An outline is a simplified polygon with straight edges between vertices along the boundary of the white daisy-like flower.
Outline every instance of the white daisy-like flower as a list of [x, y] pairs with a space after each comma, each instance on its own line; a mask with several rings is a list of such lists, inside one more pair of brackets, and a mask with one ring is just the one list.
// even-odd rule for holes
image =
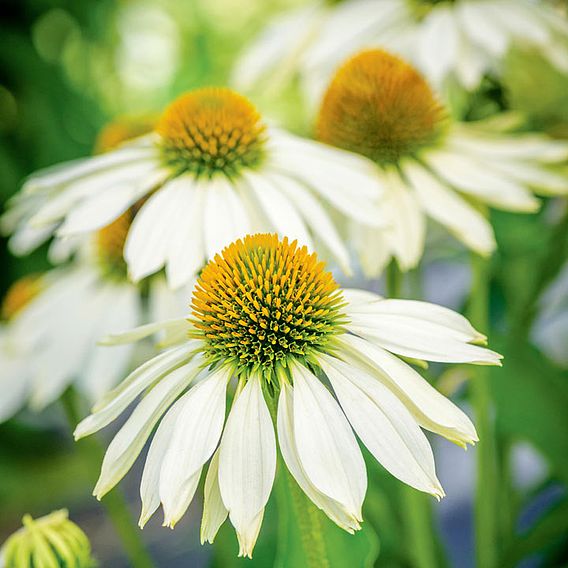
[[355, 225], [354, 234], [364, 269], [370, 275], [379, 274], [391, 255], [395, 257], [401, 269], [406, 270], [416, 266], [423, 253], [427, 216], [444, 226], [469, 248], [482, 255], [488, 255], [496, 248], [492, 226], [478, 209], [481, 205], [517, 212], [535, 212], [541, 204], [532, 192], [544, 195], [567, 195], [568, 180], [565, 174], [552, 168], [568, 158], [568, 144], [564, 141], [553, 140], [544, 135], [507, 133], [499, 130], [488, 121], [479, 124], [453, 122], [426, 81], [413, 67], [397, 57], [382, 50], [369, 50], [352, 57], [337, 71], [324, 96], [317, 120], [316, 135], [320, 141], [363, 155], [376, 163], [376, 181], [383, 188], [382, 216], [390, 224], [378, 229]]
[[[76, 385], [90, 401], [95, 401], [116, 384], [128, 369], [133, 357], [133, 346], [127, 345], [106, 349], [96, 345], [102, 336], [124, 329], [124, 325], [138, 326], [148, 320], [148, 310], [151, 317], [172, 317], [185, 313], [188, 299], [170, 292], [162, 275], [157, 275], [140, 286], [128, 281], [122, 254], [122, 247], [134, 213], [130, 209], [108, 226], [98, 231], [86, 245], [81, 257], [67, 267], [54, 269], [44, 275], [25, 278], [16, 282], [8, 292], [4, 300], [0, 325], [0, 386], [2, 393], [0, 400], [0, 422], [10, 418], [27, 403], [36, 412], [54, 401], [72, 384]], [[141, 299], [148, 294], [148, 307]]]
[[[307, 496], [335, 522], [349, 533], [359, 530], [367, 480], [363, 458], [355, 434], [387, 471], [414, 488], [440, 498], [445, 494], [436, 476], [433, 452], [422, 428], [441, 435], [462, 446], [478, 441], [475, 429], [466, 414], [438, 392], [400, 357], [432, 361], [500, 365], [500, 355], [480, 346], [486, 339], [462, 316], [445, 308], [422, 302], [385, 299], [365, 291], [341, 290], [314, 254], [293, 242], [267, 234], [246, 237], [231, 244], [205, 266], [192, 295], [192, 314], [187, 318], [152, 324], [106, 339], [109, 344], [134, 341], [163, 329], [169, 348], [138, 368], [102, 400], [75, 430], [76, 439], [92, 434], [115, 420], [139, 395], [146, 393], [109, 445], [94, 492], [98, 499], [112, 489], [132, 466], [156, 426], [141, 479], [141, 527], [162, 504], [165, 525], [173, 527], [190, 505], [208, 461], [201, 540], [211, 542], [228, 515], [236, 530], [242, 555], [251, 557], [275, 477], [277, 450], [271, 407], [276, 425], [280, 450], [288, 469]], [[227, 390], [233, 402], [225, 422]], [[238, 379], [234, 392], [231, 379]]]
[[146, 197], [128, 235], [124, 251], [131, 278], [138, 281], [164, 267], [170, 287], [176, 288], [188, 282], [210, 257], [231, 241], [251, 231], [268, 230], [290, 235], [312, 248], [314, 239], [348, 272], [349, 265], [348, 253], [329, 212], [322, 206], [321, 201], [356, 222], [377, 226], [380, 222], [377, 201], [379, 194], [371, 165], [360, 157], [319, 143], [302, 139], [265, 124], [250, 102], [230, 89], [204, 88], [183, 95], [168, 107], [151, 135], [139, 138], [105, 154], [38, 173], [26, 182], [5, 222], [9, 229], [16, 230], [15, 240], [31, 228], [67, 237], [96, 230], [110, 222], [142, 198]]
[[557, 67], [568, 71], [568, 22], [544, 2], [529, 0], [347, 0], [333, 3], [320, 2], [284, 15], [272, 23], [244, 53], [234, 71], [234, 84], [241, 90], [250, 90], [255, 86], [278, 82], [297, 74], [305, 91], [312, 102], [319, 97], [339, 63], [364, 48], [386, 48], [406, 58], [419, 68], [439, 88], [449, 80], [456, 81], [469, 91], [477, 88], [485, 75], [499, 75], [504, 58], [513, 43], [536, 46]]

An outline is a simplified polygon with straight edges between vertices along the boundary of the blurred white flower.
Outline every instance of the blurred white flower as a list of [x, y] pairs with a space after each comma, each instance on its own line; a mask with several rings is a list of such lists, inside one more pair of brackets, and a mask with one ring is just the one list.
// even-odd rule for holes
[[414, 268], [422, 256], [426, 229], [426, 215], [443, 225], [469, 248], [482, 255], [488, 255], [496, 248], [492, 226], [478, 209], [482, 205], [518, 212], [535, 212], [541, 204], [532, 192], [547, 195], [568, 195], [568, 181], [566, 175], [549, 167], [568, 158], [568, 143], [551, 139], [543, 135], [507, 133], [499, 130], [497, 119], [476, 123], [457, 123], [450, 120], [446, 111], [424, 78], [411, 65], [383, 50], [368, 50], [351, 57], [337, 72], [324, 95], [317, 121], [316, 136], [321, 141], [365, 156], [376, 163], [376, 179], [382, 190], [382, 216], [389, 224], [379, 228], [356, 226], [353, 232], [364, 270], [370, 275], [378, 275], [392, 254], [402, 270]]
[[546, 3], [529, 0], [457, 0], [453, 1], [419, 0], [346, 0], [334, 3], [319, 2], [284, 15], [273, 22], [244, 53], [234, 70], [233, 81], [238, 89], [248, 91], [255, 87], [279, 82], [297, 74], [309, 101], [316, 102], [339, 64], [346, 58], [362, 49], [385, 48], [405, 57], [420, 69], [438, 89], [449, 80], [456, 81], [468, 90], [476, 89], [485, 75], [499, 74], [504, 57], [512, 43], [535, 46], [554, 64], [564, 70], [568, 70], [568, 23]]
[[[79, 439], [100, 430], [118, 417], [140, 394], [146, 393], [109, 445], [94, 493], [99, 499], [114, 487], [129, 470], [155, 428], [141, 481], [142, 511], [140, 521], [142, 527], [162, 503], [165, 525], [173, 527], [186, 511], [198, 487], [203, 467], [211, 459], [205, 482], [205, 502], [200, 539], [211, 542], [228, 515], [239, 537], [240, 555], [251, 556], [276, 473], [276, 443], [269, 405], [276, 423], [280, 450], [289, 470], [307, 496], [337, 524], [348, 532], [359, 530], [367, 480], [364, 462], [353, 429], [375, 458], [399, 480], [440, 499], [445, 494], [437, 478], [432, 450], [421, 428], [437, 433], [462, 446], [477, 441], [476, 431], [469, 418], [396, 355], [430, 361], [500, 365], [500, 355], [477, 345], [486, 341], [464, 317], [448, 309], [422, 302], [384, 299], [366, 291], [340, 289], [313, 252], [274, 235], [254, 235], [234, 242], [205, 266], [193, 293], [191, 317], [148, 325], [107, 339], [109, 345], [133, 342], [162, 329], [169, 348], [137, 369], [93, 408], [93, 413], [79, 424], [74, 435]], [[233, 376], [239, 380], [225, 424], [227, 390]]]
[[146, 197], [128, 235], [124, 251], [131, 278], [137, 281], [165, 267], [169, 286], [176, 288], [188, 282], [210, 257], [231, 241], [251, 231], [272, 230], [296, 239], [312, 248], [313, 238], [346, 271], [350, 271], [348, 254], [331, 216], [321, 203], [329, 205], [343, 216], [363, 224], [378, 226], [381, 222], [377, 203], [380, 192], [371, 163], [353, 154], [315, 142], [302, 139], [272, 127], [266, 127], [254, 107], [244, 98], [229, 89], [205, 88], [183, 95], [168, 107], [151, 135], [141, 137], [105, 154], [39, 172], [27, 181], [4, 218], [4, 229], [17, 231], [13, 238], [19, 250], [35, 246], [55, 230], [61, 238], [87, 233], [106, 225], [139, 200]]
[[[108, 390], [116, 384], [132, 362], [134, 347], [129, 345], [106, 349], [96, 345], [101, 337], [123, 329], [125, 325], [136, 326], [145, 322], [148, 315], [142, 300], [143, 288], [128, 281], [122, 254], [122, 247], [130, 222], [131, 212], [126, 212], [109, 226], [101, 230], [82, 247], [77, 260], [67, 267], [54, 269], [41, 276], [24, 278], [14, 284], [5, 297], [0, 326], [0, 387], [3, 393], [0, 399], [0, 421], [7, 420], [27, 403], [37, 412], [57, 399], [73, 383], [92, 402], [96, 401]], [[151, 317], [169, 318], [185, 313], [188, 299], [169, 291], [161, 274], [147, 281], [147, 293]]]

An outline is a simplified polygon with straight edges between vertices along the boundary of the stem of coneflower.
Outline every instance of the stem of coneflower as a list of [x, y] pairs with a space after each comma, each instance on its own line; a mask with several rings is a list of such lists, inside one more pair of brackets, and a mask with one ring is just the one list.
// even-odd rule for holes
[[[125, 497], [116, 487], [103, 498], [102, 503], [121, 540], [131, 565], [135, 568], [154, 568], [154, 564], [144, 545], [140, 532], [130, 512]], [[60, 398], [72, 433], [82, 416], [80, 396], [71, 386]], [[91, 471], [98, 471], [104, 456], [104, 449], [95, 438], [87, 438], [77, 442], [86, 462]]]
[[[412, 563], [416, 568], [439, 568], [440, 562], [437, 552], [437, 546], [438, 538], [435, 532], [431, 503], [431, 497], [405, 485], [401, 487], [403, 507], [403, 515]], [[393, 259], [387, 269], [386, 278], [387, 297], [392, 298], [402, 298], [403, 275]]]
[[[488, 367], [478, 366], [474, 370], [475, 376], [470, 382], [471, 398], [475, 413], [476, 426], [480, 440], [476, 448], [477, 466], [475, 508], [476, 560], [478, 568], [495, 568], [497, 564], [497, 549], [498, 513], [496, 509], [497, 503], [497, 478], [496, 444], [491, 402]], [[489, 261], [475, 254], [472, 257], [472, 288], [469, 306], [469, 316], [474, 327], [484, 333], [489, 330]]]

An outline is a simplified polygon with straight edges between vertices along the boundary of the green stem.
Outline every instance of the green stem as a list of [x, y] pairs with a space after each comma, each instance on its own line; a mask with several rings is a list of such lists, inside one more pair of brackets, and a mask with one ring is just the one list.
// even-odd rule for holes
[[303, 492], [281, 461], [280, 474], [285, 476], [287, 489], [290, 496], [296, 525], [299, 531], [306, 562], [306, 568], [329, 568], [330, 564], [323, 535], [322, 516], [320, 512]]
[[[475, 505], [476, 559], [478, 568], [495, 568], [497, 564], [498, 525], [497, 502], [497, 481], [498, 477], [496, 457], [496, 442], [491, 400], [488, 368], [484, 366], [476, 366], [474, 379], [470, 382], [471, 396], [476, 418], [476, 425], [480, 441], [476, 447], [477, 463], [477, 471]], [[474, 326], [482, 332], [489, 331], [489, 261], [474, 254], [472, 258], [472, 288], [469, 309], [470, 320]]]
[[[130, 512], [125, 497], [116, 487], [105, 496], [102, 502], [123, 544], [126, 553], [133, 568], [153, 568], [154, 564], [144, 545], [140, 532]], [[78, 442], [79, 448], [91, 471], [98, 471], [104, 456], [104, 449], [95, 438], [88, 438]], [[60, 399], [72, 432], [75, 428], [82, 416], [80, 399], [78, 394], [71, 386]]]
[[[408, 549], [412, 561], [412, 565], [418, 568], [439, 568], [440, 560], [437, 549], [438, 538], [435, 531], [430, 497], [417, 491], [409, 486], [404, 485], [401, 489], [403, 506], [402, 511], [406, 532], [406, 537], [409, 544]], [[402, 294], [403, 277], [394, 260], [388, 265], [386, 277], [387, 293], [388, 298], [401, 298]]]

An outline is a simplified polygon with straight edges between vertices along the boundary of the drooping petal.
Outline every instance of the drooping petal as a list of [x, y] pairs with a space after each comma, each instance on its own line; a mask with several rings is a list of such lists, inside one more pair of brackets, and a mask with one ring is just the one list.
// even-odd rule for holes
[[222, 499], [219, 484], [219, 450], [217, 450], [213, 456], [210, 463], [205, 481], [203, 514], [200, 532], [200, 538], [201, 544], [208, 542], [212, 544], [220, 527], [224, 522], [228, 515], [228, 511], [225, 506]]
[[385, 386], [367, 375], [358, 368], [344, 363], [333, 357], [322, 355], [319, 361], [330, 381], [342, 407], [355, 431], [372, 454], [390, 473], [408, 485], [441, 498], [444, 494], [435, 472], [434, 458], [429, 442], [412, 416], [398, 398]]
[[404, 171], [412, 184], [420, 204], [431, 217], [446, 227], [460, 240], [472, 249], [482, 255], [488, 255], [494, 250], [496, 245], [493, 230], [488, 220], [452, 190], [445, 186], [423, 168], [417, 165], [410, 163], [404, 166]]
[[354, 311], [348, 307], [346, 311], [351, 321], [347, 326], [349, 330], [390, 351], [403, 356], [430, 361], [449, 362], [467, 362], [471, 363], [499, 365], [500, 355], [470, 343], [475, 342], [483, 342], [485, 337], [476, 331], [463, 316], [449, 309], [425, 302], [406, 300], [382, 300], [366, 307], [360, 303]]
[[95, 487], [93, 494], [99, 499], [114, 487], [128, 471], [138, 456], [155, 425], [169, 407], [193, 380], [200, 371], [200, 365], [195, 360], [171, 372], [167, 376], [154, 386], [136, 407], [129, 418], [114, 437], [107, 450], [104, 457], [99, 478]]
[[114, 487], [128, 471], [138, 456], [155, 425], [169, 407], [197, 375], [200, 369], [199, 363], [195, 360], [171, 372], [151, 389], [137, 406], [129, 418], [110, 443], [103, 460], [100, 476], [94, 489], [93, 494], [99, 499]]
[[221, 434], [225, 417], [225, 409], [226, 389], [230, 374], [226, 369], [222, 368], [201, 382], [194, 386], [182, 397], [183, 405], [179, 413], [168, 449], [164, 457], [160, 475], [160, 499], [164, 508], [165, 525], [173, 526], [186, 511], [180, 506], [183, 501], [180, 497], [189, 479], [209, 460], [218, 444]]
[[345, 348], [349, 362], [360, 366], [366, 362], [366, 370], [375, 369], [373, 375], [387, 386], [405, 405], [422, 427], [441, 435], [450, 440], [462, 446], [475, 443], [478, 439], [475, 428], [466, 414], [448, 399], [441, 394], [410, 366], [385, 350], [362, 339], [351, 335], [346, 335], [338, 339], [340, 344]]
[[140, 487], [140, 493], [142, 506], [139, 523], [141, 529], [147, 522], [160, 505], [159, 485], [161, 469], [164, 457], [168, 449], [170, 441], [174, 432], [176, 420], [183, 403], [181, 399], [174, 403], [161, 420], [151, 442], [146, 459], [142, 475]]
[[146, 389], [169, 372], [187, 363], [191, 358], [191, 353], [195, 346], [191, 345], [183, 345], [160, 354], [146, 362], [134, 371], [119, 385], [103, 397], [93, 408], [93, 413], [79, 423], [73, 433], [76, 440], [80, 439], [97, 431], [109, 424], [122, 412]]
[[360, 529], [359, 521], [347, 512], [341, 504], [318, 490], [309, 479], [302, 466], [295, 441], [293, 399], [293, 388], [285, 382], [282, 382], [278, 406], [277, 421], [279, 446], [284, 460], [290, 472], [298, 484], [314, 504], [339, 526], [350, 533]]
[[348, 422], [335, 399], [317, 377], [301, 365], [295, 365], [292, 370], [294, 385], [293, 393], [294, 423], [294, 437], [301, 464], [309, 480], [319, 491], [341, 504], [349, 515], [358, 521], [361, 521], [361, 508], [367, 485], [367, 480], [364, 462], [354, 435]]
[[251, 556], [262, 518], [263, 511], [268, 499], [274, 480], [276, 464], [276, 449], [274, 432], [269, 412], [263, 396], [260, 375], [252, 374], [231, 409], [220, 445], [219, 470], [219, 482], [222, 499], [229, 512], [230, 519], [237, 533], [243, 555]]

